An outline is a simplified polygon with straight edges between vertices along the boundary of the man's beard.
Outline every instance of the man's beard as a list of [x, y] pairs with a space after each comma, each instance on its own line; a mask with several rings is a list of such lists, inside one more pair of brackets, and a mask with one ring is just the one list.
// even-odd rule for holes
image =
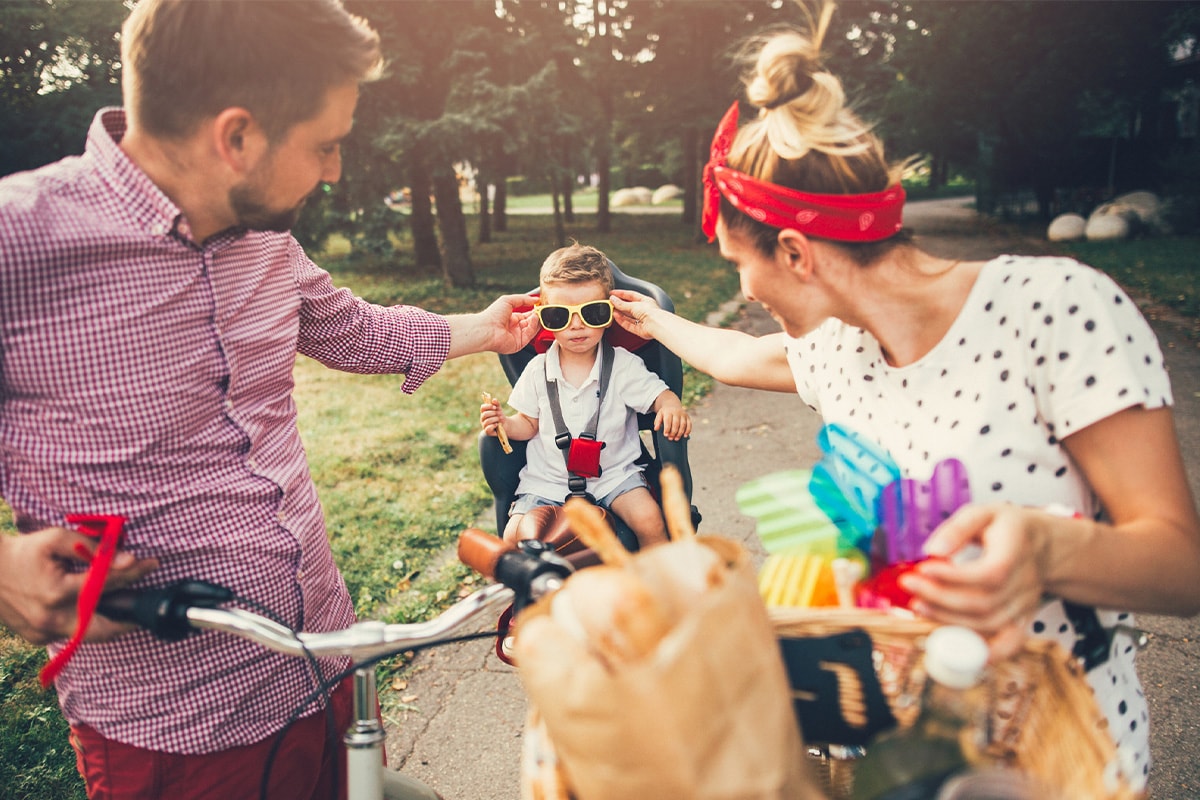
[[287, 232], [296, 224], [307, 198], [292, 208], [280, 211], [272, 209], [259, 201], [254, 187], [242, 185], [231, 189], [229, 198], [232, 208], [237, 217], [238, 226], [258, 231]]

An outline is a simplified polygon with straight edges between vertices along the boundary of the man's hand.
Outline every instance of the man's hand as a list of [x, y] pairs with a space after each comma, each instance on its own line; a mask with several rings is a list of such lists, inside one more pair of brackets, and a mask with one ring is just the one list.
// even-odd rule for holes
[[[478, 314], [456, 315], [446, 317], [451, 329], [451, 343], [448, 359], [479, 352], [514, 353], [526, 346], [540, 330], [540, 324], [532, 308], [537, 298], [532, 295], [504, 295]], [[516, 311], [524, 306], [528, 310]]]
[[[72, 565], [88, 563], [86, 559], [75, 551], [78, 544], [93, 554], [97, 545], [95, 539], [64, 528], [49, 528], [25, 535], [0, 537], [0, 620], [15, 633], [34, 644], [43, 644], [71, 637], [77, 624], [76, 603], [87, 573], [72, 570]], [[106, 591], [130, 585], [158, 567], [156, 559], [138, 559], [128, 552], [118, 552], [113, 558], [105, 585]], [[94, 616], [85, 638], [90, 641], [105, 641], [133, 628], [128, 625], [115, 623], [101, 616]]]

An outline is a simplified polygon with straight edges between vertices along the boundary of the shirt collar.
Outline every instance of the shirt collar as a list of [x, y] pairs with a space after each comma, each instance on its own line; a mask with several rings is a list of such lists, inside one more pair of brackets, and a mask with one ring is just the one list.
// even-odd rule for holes
[[[559, 358], [560, 349], [557, 341], [552, 343], [546, 355], [547, 379], [555, 381], [569, 386], [563, 375]], [[588, 376], [581, 389], [594, 382], [598, 383], [601, 366], [602, 352], [603, 348], [598, 348], [598, 352]]]
[[97, 112], [90, 127], [87, 139], [86, 152], [94, 160], [103, 179], [120, 199], [125, 210], [147, 233], [157, 236], [166, 236], [177, 230], [186, 238], [188, 231], [180, 209], [120, 148], [119, 144], [127, 129], [126, 114], [122, 108], [108, 107]]

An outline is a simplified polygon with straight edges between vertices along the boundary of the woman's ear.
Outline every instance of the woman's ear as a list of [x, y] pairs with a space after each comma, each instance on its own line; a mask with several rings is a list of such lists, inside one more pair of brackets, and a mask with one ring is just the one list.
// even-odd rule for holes
[[785, 260], [788, 267], [797, 273], [802, 279], [807, 280], [811, 277], [814, 268], [813, 253], [810, 239], [802, 233], [793, 229], [782, 229], [777, 236], [777, 252], [780, 257]]
[[241, 174], [248, 173], [268, 148], [266, 136], [252, 114], [248, 110], [238, 107], [231, 107], [223, 110], [214, 119], [212, 128], [213, 144], [218, 155], [231, 169]]

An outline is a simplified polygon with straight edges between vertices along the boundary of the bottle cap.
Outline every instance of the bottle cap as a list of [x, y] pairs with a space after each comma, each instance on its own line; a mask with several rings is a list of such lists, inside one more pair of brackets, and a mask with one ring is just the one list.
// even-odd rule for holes
[[927, 638], [925, 646], [925, 666], [928, 676], [942, 685], [958, 689], [965, 689], [977, 685], [981, 679], [988, 657], [987, 644], [979, 634], [967, 628], [958, 626], [943, 626], [934, 630]]

